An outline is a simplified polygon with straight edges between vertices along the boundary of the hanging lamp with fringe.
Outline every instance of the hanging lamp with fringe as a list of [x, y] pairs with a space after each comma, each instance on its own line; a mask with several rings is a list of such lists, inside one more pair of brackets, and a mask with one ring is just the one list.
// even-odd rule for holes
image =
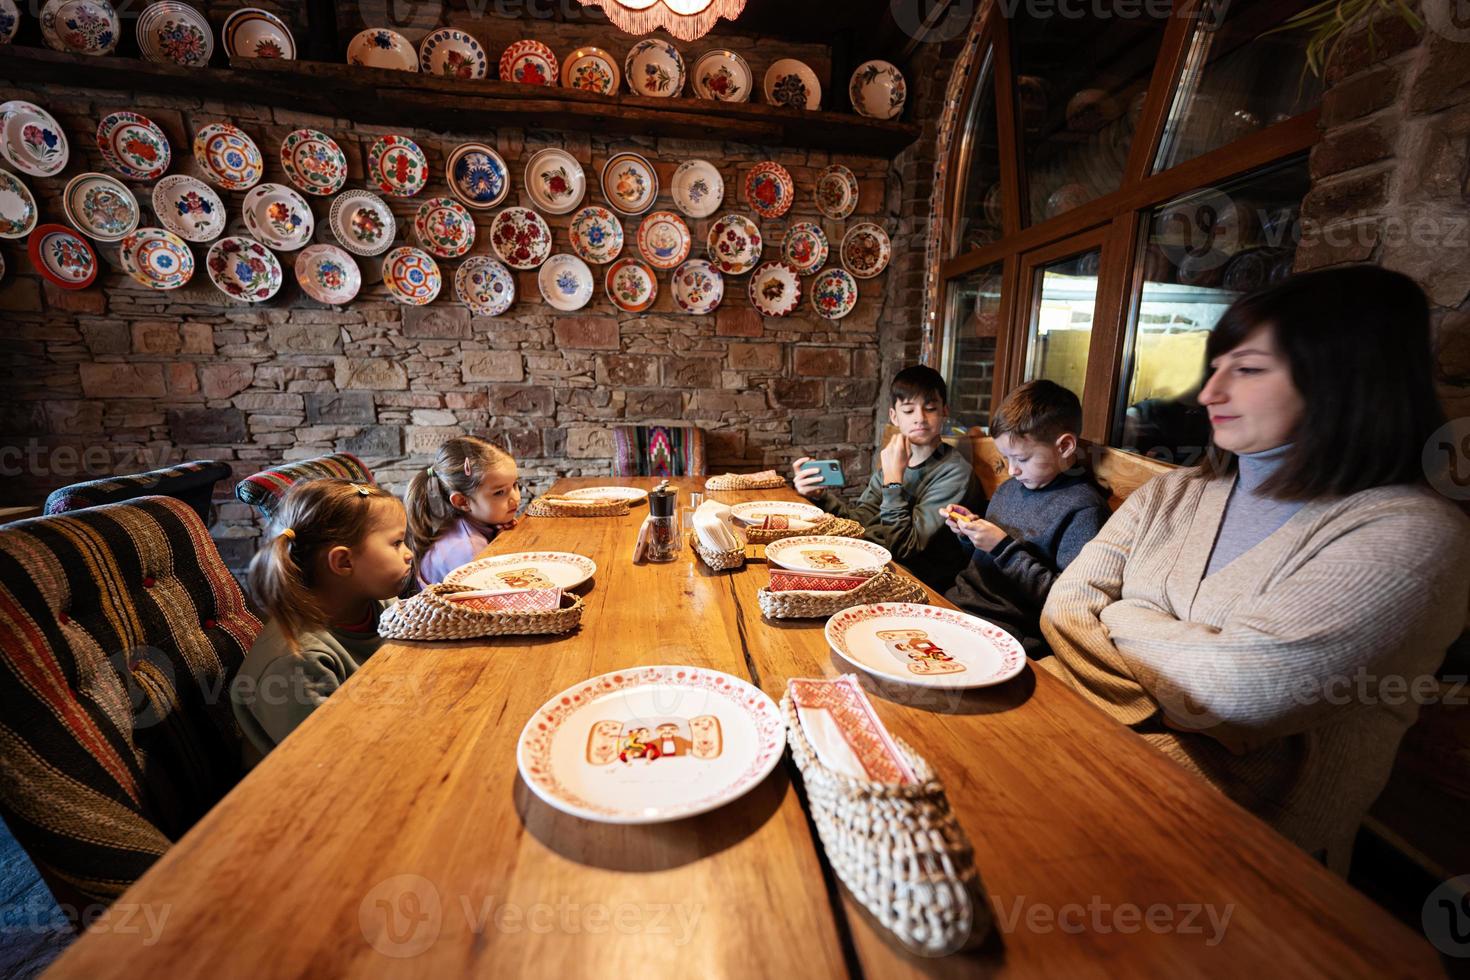
[[611, 22], [622, 31], [634, 35], [645, 35], [661, 27], [678, 40], [691, 41], [703, 37], [720, 17], [733, 21], [743, 10], [747, 0], [580, 0], [584, 6], [600, 7]]

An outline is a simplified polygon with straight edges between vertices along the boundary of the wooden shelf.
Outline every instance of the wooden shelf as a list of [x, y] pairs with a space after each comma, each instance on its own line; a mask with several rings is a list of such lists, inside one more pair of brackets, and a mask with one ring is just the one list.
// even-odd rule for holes
[[23, 46], [0, 46], [0, 77], [19, 82], [33, 81], [170, 94], [181, 93], [295, 109], [376, 125], [410, 126], [466, 133], [505, 125], [742, 142], [771, 146], [808, 148], [890, 159], [916, 140], [921, 130], [917, 123], [875, 120], [854, 114], [812, 112], [761, 104], [718, 103], [690, 98], [662, 99], [630, 95], [604, 96], [572, 90], [484, 80], [468, 81], [413, 73], [322, 62], [240, 59], [223, 68], [192, 69], [114, 56], [88, 57]]

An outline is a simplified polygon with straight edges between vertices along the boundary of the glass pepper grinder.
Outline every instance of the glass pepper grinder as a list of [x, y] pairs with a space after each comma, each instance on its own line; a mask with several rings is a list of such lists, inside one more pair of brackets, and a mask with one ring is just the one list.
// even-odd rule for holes
[[680, 550], [680, 531], [676, 514], [677, 493], [664, 481], [649, 493], [649, 535], [646, 560], [652, 562], [669, 562], [676, 558]]

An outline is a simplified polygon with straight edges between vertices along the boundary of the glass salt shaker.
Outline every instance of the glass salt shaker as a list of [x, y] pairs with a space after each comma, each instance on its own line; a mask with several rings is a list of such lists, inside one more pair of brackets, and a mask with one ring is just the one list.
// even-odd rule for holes
[[649, 539], [645, 559], [650, 562], [669, 562], [676, 558], [680, 550], [680, 531], [676, 514], [677, 492], [669, 487], [665, 482], [649, 493]]

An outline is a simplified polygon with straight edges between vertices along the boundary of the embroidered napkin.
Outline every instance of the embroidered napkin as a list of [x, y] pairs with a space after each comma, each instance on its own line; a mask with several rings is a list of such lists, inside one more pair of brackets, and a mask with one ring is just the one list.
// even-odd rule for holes
[[758, 526], [766, 530], [809, 530], [817, 526], [815, 522], [783, 515], [767, 514]]
[[845, 592], [857, 587], [868, 581], [869, 576], [850, 572], [839, 573], [771, 568], [769, 590], [773, 592], [795, 591]]
[[914, 784], [917, 779], [884, 726], [854, 675], [843, 675], [834, 679], [790, 679], [788, 689], [804, 734], [821, 763], [831, 769], [857, 779], [899, 784]]
[[524, 612], [557, 610], [561, 605], [562, 590], [558, 588], [515, 590], [485, 590], [447, 594], [446, 598], [450, 601], [460, 603], [470, 608], [482, 611], [517, 611]]

